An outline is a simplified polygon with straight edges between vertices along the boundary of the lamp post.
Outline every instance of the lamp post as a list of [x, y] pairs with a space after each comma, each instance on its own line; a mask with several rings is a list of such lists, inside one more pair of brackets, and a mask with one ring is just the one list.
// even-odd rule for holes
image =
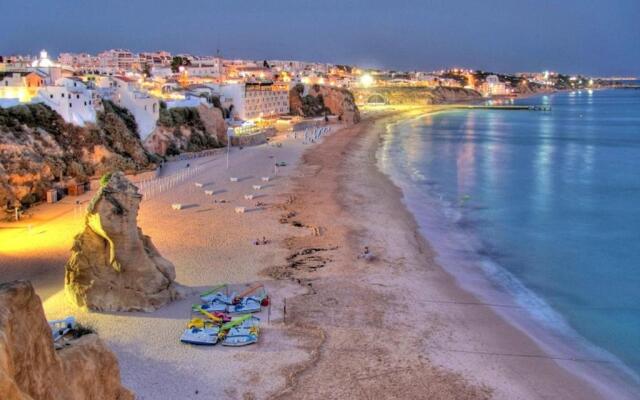
[[229, 157], [231, 142], [231, 137], [233, 136], [234, 132], [233, 128], [229, 127], [227, 130], [227, 149], [226, 164], [226, 168], [229, 169]]

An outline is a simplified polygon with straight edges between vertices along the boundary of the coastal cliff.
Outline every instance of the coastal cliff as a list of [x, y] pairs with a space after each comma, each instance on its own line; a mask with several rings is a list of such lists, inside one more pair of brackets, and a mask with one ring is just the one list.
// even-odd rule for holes
[[441, 104], [467, 102], [471, 102], [483, 99], [482, 95], [478, 92], [474, 90], [457, 87], [451, 87], [440, 86], [436, 87], [379, 87], [357, 88], [353, 90], [358, 103], [382, 103], [392, 105], [412, 105]]
[[59, 115], [43, 104], [25, 105], [8, 108], [0, 108], [0, 207], [17, 203], [30, 204], [44, 199], [46, 190], [58, 185], [63, 186], [66, 181], [84, 182], [90, 177], [114, 170], [137, 171], [149, 168], [153, 165], [152, 158], [144, 148], [138, 136], [135, 121], [127, 111], [105, 101], [104, 111], [98, 113], [98, 124], [79, 127], [66, 123]]
[[352, 93], [346, 89], [327, 86], [315, 85], [310, 87], [306, 96], [304, 85], [296, 85], [289, 91], [290, 109], [292, 114], [307, 117], [317, 117], [329, 114], [338, 116], [338, 119], [348, 124], [358, 123], [360, 120], [360, 113], [355, 103], [355, 99]]
[[68, 342], [68, 346], [55, 351], [51, 331], [45, 317], [40, 298], [36, 294], [31, 284], [25, 280], [0, 284], [0, 397], [4, 400], [55, 400], [59, 399], [76, 400], [92, 399], [99, 400], [133, 400], [133, 394], [121, 385], [119, 367], [116, 357], [95, 334], [88, 334]]
[[475, 90], [455, 87], [449, 87], [439, 86], [441, 87], [431, 88], [426, 92], [426, 100], [427, 104], [443, 104], [461, 102], [466, 102], [478, 100], [482, 98], [481, 94]]
[[221, 109], [214, 107], [208, 107], [201, 105], [197, 107], [186, 107], [167, 109], [163, 107], [160, 112], [160, 119], [156, 128], [144, 141], [144, 145], [147, 150], [162, 156], [178, 154], [182, 152], [195, 152], [226, 145], [226, 123]]

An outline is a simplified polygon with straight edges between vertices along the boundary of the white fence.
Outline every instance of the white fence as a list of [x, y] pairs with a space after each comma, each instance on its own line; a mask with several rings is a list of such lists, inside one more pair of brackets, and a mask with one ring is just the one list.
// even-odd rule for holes
[[303, 131], [295, 131], [289, 134], [289, 137], [295, 139], [302, 138], [304, 143], [314, 142], [318, 140], [323, 136], [330, 133], [334, 128], [331, 126], [326, 126], [324, 127], [307, 128]]
[[226, 146], [221, 148], [217, 148], [204, 150], [199, 152], [186, 153], [178, 154], [180, 155], [170, 156], [166, 157], [167, 161], [177, 161], [188, 160], [216, 155], [226, 151]]
[[142, 181], [136, 184], [140, 193], [143, 197], [143, 201], [149, 199], [174, 187], [188, 179], [195, 176], [204, 170], [204, 166], [200, 165], [190, 167], [171, 175], [160, 178], [147, 180]]

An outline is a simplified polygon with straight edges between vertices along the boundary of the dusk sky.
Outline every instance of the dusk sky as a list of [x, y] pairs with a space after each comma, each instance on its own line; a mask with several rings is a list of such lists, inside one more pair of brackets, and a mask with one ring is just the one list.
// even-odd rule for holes
[[487, 0], [430, 1], [426, 0], [367, 1], [243, 0], [116, 0], [100, 1], [74, 0], [24, 0], [3, 7], [0, 16], [0, 54], [35, 54], [43, 48], [55, 55], [61, 51], [94, 53], [109, 48], [125, 48], [136, 51], [165, 49], [174, 53], [214, 54], [218, 47], [225, 58], [278, 59], [294, 59], [392, 68], [429, 70], [452, 66], [469, 67], [497, 71], [512, 72], [550, 69], [564, 72], [600, 75], [640, 75], [640, 0]]

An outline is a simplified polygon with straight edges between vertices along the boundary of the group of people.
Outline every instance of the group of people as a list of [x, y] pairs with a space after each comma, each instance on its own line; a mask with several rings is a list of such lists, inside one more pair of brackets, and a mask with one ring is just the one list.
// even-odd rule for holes
[[257, 239], [252, 243], [257, 246], [258, 245], [266, 245], [270, 243], [271, 242], [267, 240], [266, 237], [263, 236], [262, 240], [258, 239]]

